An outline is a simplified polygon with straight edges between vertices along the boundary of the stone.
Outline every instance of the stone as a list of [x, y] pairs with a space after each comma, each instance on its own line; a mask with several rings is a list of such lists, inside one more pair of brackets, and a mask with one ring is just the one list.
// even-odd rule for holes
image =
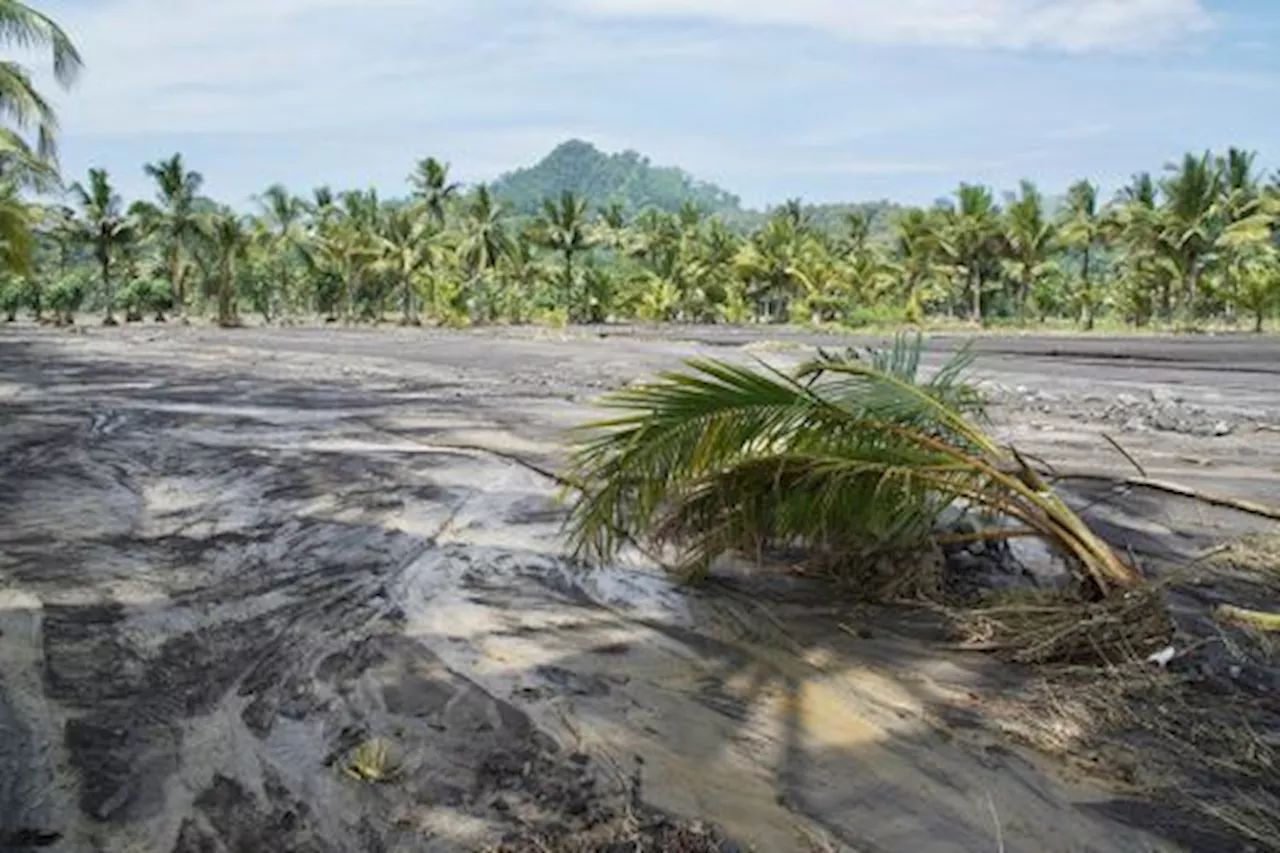
[[1133, 417], [1126, 421], [1122, 426], [1122, 430], [1128, 432], [1137, 432], [1147, 429], [1147, 422], [1141, 417]]

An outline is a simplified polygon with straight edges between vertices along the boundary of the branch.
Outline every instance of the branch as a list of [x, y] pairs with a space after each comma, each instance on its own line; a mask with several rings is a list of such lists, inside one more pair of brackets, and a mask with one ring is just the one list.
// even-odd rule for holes
[[1082, 472], [1070, 473], [1060, 472], [1053, 478], [1057, 481], [1081, 480], [1111, 483], [1115, 485], [1149, 489], [1187, 498], [1204, 504], [1221, 507], [1274, 520], [1280, 521], [1280, 508], [1270, 506], [1242, 499], [1198, 491], [1186, 486], [1143, 477], [1126, 477], [1106, 474]]

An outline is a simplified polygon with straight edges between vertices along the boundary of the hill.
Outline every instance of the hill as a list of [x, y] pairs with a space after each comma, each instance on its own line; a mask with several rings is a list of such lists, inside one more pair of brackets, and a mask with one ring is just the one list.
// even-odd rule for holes
[[722, 213], [739, 210], [740, 198], [715, 185], [698, 181], [679, 168], [655, 166], [645, 157], [634, 151], [606, 154], [590, 143], [580, 140], [570, 140], [559, 145], [536, 165], [507, 173], [494, 182], [491, 189], [517, 214], [534, 214], [541, 210], [543, 200], [569, 190], [583, 196], [592, 208], [619, 201], [629, 214], [650, 207], [674, 212], [689, 201], [708, 213]]

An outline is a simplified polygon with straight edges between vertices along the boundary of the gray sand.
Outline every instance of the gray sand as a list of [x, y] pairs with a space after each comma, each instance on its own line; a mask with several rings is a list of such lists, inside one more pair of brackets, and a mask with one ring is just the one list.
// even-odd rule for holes
[[[1111, 795], [972, 729], [947, 727], [940, 709], [968, 701], [1008, 674], [985, 658], [942, 652], [885, 619], [864, 639], [838, 626], [875, 620], [797, 582], [739, 582], [690, 591], [675, 587], [637, 561], [586, 574], [564, 560], [554, 485], [505, 455], [555, 467], [563, 429], [584, 419], [599, 392], [696, 354], [789, 361], [799, 345], [836, 341], [771, 330], [751, 335], [792, 345], [759, 346], [742, 330], [581, 330], [570, 333], [312, 329], [242, 330], [149, 327], [76, 333], [5, 328], [0, 340], [0, 848], [46, 845], [52, 851], [468, 851], [524, 824], [581, 827], [625, 806], [633, 785], [645, 804], [721, 825], [731, 837], [758, 850], [995, 851], [997, 819], [1007, 851], [1142, 851], [1179, 849], [1156, 832], [1104, 817]], [[1280, 344], [1271, 339], [1094, 342], [1044, 338], [981, 340], [979, 368], [997, 399], [997, 428], [1031, 450], [1073, 466], [1119, 470], [1127, 464], [1100, 440], [1112, 433], [1155, 475], [1280, 504]], [[1096, 520], [1140, 549], [1189, 554], [1223, 528], [1194, 509], [1163, 504], [1138, 515], [1098, 507]], [[354, 749], [375, 740], [386, 745], [391, 767], [380, 782], [346, 772]]]

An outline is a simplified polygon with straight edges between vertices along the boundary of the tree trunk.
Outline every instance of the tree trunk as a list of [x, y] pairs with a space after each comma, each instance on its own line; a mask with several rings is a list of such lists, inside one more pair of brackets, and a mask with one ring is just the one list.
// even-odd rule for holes
[[181, 270], [181, 254], [176, 244], [170, 249], [170, 280], [173, 296], [175, 314], [180, 317], [184, 314], [185, 306], [185, 288]]
[[110, 274], [110, 259], [109, 254], [99, 252], [102, 285], [106, 303], [106, 311], [104, 319], [104, 325], [111, 326], [117, 325], [113, 312], [114, 294], [111, 287]]
[[1091, 260], [1090, 251], [1086, 249], [1083, 256], [1082, 281], [1082, 306], [1084, 327], [1086, 331], [1093, 331], [1095, 322], [1091, 273]]
[[1189, 264], [1186, 280], [1185, 304], [1183, 308], [1184, 320], [1190, 325], [1196, 317], [1196, 308], [1199, 274], [1196, 263]]
[[984, 319], [983, 315], [982, 300], [982, 282], [981, 273], [979, 272], [970, 275], [970, 283], [972, 294], [972, 309], [971, 318], [975, 323], [982, 324]]
[[1020, 325], [1025, 323], [1031, 285], [1031, 271], [1029, 268], [1024, 271], [1024, 276], [1019, 285], [1018, 300], [1018, 317]]
[[1264, 311], [1260, 305], [1255, 311], [1254, 333], [1261, 334], [1264, 329]]
[[403, 316], [402, 325], [407, 326], [414, 325], [413, 319], [413, 302], [412, 285], [409, 277], [405, 276], [402, 286], [402, 304]]
[[234, 296], [234, 268], [229, 264], [224, 267], [220, 278], [218, 296], [218, 324], [225, 328], [237, 325], [235, 313]]

